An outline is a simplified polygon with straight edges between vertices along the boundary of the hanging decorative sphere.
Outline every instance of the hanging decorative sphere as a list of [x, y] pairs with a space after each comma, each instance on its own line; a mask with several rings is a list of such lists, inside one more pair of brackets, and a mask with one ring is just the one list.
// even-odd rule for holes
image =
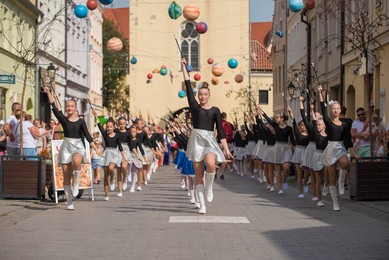
[[80, 4], [75, 7], [74, 12], [75, 16], [79, 18], [84, 18], [86, 17], [88, 13], [88, 8], [84, 5]]
[[228, 64], [229, 68], [234, 69], [238, 66], [238, 62], [235, 58], [231, 58], [228, 60]]
[[213, 77], [211, 81], [212, 84], [214, 85], [218, 85], [219, 83], [219, 78], [217, 77]]
[[213, 58], [209, 57], [211, 58], [208, 58], [207, 63], [211, 65], [211, 64], [215, 63], [214, 62]]
[[137, 58], [133, 56], [130, 61], [132, 65], [133, 64], [136, 64], [137, 62]]
[[201, 79], [201, 75], [199, 74], [195, 74], [194, 77], [195, 80], [198, 81]]
[[92, 11], [96, 9], [98, 5], [98, 3], [94, 0], [88, 0], [86, 5], [88, 9]]
[[168, 68], [164, 65], [162, 65], [161, 68], [163, 69]]
[[114, 38], [109, 39], [107, 43], [107, 47], [109, 51], [113, 52], [117, 52], [122, 50], [123, 46], [123, 45], [122, 41], [118, 38], [114, 37]]
[[193, 71], [193, 67], [189, 64], [187, 64], [186, 67], [187, 71], [189, 72]]
[[223, 82], [225, 83], [223, 84], [229, 84], [229, 81], [227, 80]]
[[182, 10], [181, 6], [174, 1], [173, 1], [169, 7], [168, 9], [168, 13], [170, 18], [175, 20], [179, 18], [182, 14]]
[[180, 98], [184, 98], [186, 96], [186, 92], [184, 90], [180, 90], [178, 93], [178, 95]]
[[274, 33], [281, 38], [283, 37], [283, 32], [282, 32], [278, 30]]
[[206, 23], [204, 22], [200, 22], [196, 25], [196, 29], [199, 34], [205, 34], [203, 33], [207, 32], [208, 27]]
[[217, 77], [221, 77], [219, 76], [223, 75], [224, 71], [224, 68], [219, 64], [215, 64], [214, 66], [213, 64], [212, 70], [212, 74]]
[[151, 72], [155, 74], [160, 72], [161, 71], [157, 68], [156, 68]]
[[315, 1], [313, 0], [306, 0], [304, 4], [305, 8], [309, 10], [311, 10], [315, 8]]
[[242, 75], [240, 74], [239, 74], [235, 76], [235, 80], [238, 84], [239, 83], [243, 82], [243, 78], [244, 79]]
[[161, 68], [160, 71], [159, 71], [162, 76], [165, 76], [168, 72], [167, 68], [165, 67], [166, 68]]
[[198, 88], [194, 88], [193, 91], [195, 95], [198, 91]]
[[192, 21], [196, 20], [199, 16], [200, 15], [200, 11], [199, 8], [193, 5], [186, 5], [183, 10], [183, 14], [186, 20]]
[[99, 0], [99, 2], [103, 5], [107, 5], [112, 4], [113, 0]]
[[152, 73], [148, 73], [150, 74], [147, 74], [147, 78], [150, 79], [154, 78], [153, 77]]
[[289, 9], [293, 12], [297, 12], [301, 11], [304, 6], [304, 4], [302, 0], [289, 0]]

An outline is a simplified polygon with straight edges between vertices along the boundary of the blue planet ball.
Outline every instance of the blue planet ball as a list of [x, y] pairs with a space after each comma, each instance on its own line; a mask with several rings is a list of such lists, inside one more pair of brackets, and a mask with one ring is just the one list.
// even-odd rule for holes
[[238, 66], [238, 61], [234, 58], [232, 58], [228, 60], [228, 64], [229, 68], [234, 69]]
[[112, 0], [99, 0], [99, 2], [103, 5], [108, 5], [112, 3], [114, 1]]
[[189, 64], [187, 64], [186, 67], [188, 72], [189, 72], [193, 71], [193, 67]]
[[130, 62], [132, 63], [130, 64], [136, 64], [137, 62], [137, 58], [133, 56]]
[[74, 12], [75, 16], [79, 18], [85, 18], [87, 16], [88, 12], [88, 8], [84, 5], [80, 4], [75, 7]]
[[161, 68], [160, 70], [160, 74], [163, 76], [165, 76], [168, 72], [167, 68]]
[[282, 32], [278, 30], [274, 33], [281, 38], [283, 37], [283, 32]]
[[180, 90], [178, 93], [178, 95], [180, 98], [184, 98], [186, 96], [186, 92], [184, 90]]
[[301, 11], [304, 6], [304, 4], [302, 0], [289, 0], [289, 9], [293, 12], [297, 12]]
[[196, 94], [198, 92], [198, 88], [193, 88], [193, 92]]

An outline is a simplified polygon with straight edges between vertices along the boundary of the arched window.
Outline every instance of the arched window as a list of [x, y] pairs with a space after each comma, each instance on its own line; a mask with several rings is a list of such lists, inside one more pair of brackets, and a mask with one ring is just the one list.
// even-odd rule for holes
[[199, 70], [199, 36], [197, 31], [196, 30], [196, 23], [192, 22], [186, 22], [182, 24], [181, 29], [181, 47], [183, 56], [185, 57], [188, 63], [192, 66], [194, 70]]

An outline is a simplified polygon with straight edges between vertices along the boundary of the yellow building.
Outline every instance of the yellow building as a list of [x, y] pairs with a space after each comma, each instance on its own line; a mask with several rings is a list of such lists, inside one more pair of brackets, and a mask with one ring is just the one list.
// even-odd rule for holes
[[[34, 55], [35, 51], [35, 29], [37, 18], [42, 14], [32, 2], [25, 0], [0, 1], [0, 18], [1, 16], [0, 27], [1, 34], [0, 41], [0, 74], [8, 76], [12, 75], [15, 76], [15, 83], [0, 83], [0, 115], [1, 119], [6, 119], [11, 113], [10, 109], [13, 102], [21, 102], [23, 86], [26, 78], [26, 85], [24, 101], [24, 110], [29, 114], [35, 115], [35, 97], [36, 95], [34, 67], [35, 59]], [[29, 70], [25, 78], [25, 64], [29, 62]], [[17, 31], [15, 28], [21, 28]]]
[[[197, 82], [193, 80], [194, 86], [198, 87], [200, 82], [205, 81], [211, 83], [213, 76], [211, 72], [212, 66], [206, 61], [211, 57], [215, 63], [221, 64], [224, 69], [224, 74], [218, 78], [218, 85], [210, 84], [211, 94], [211, 103], [230, 115], [235, 107], [240, 111], [244, 109], [234, 97], [226, 98], [227, 93], [231, 91], [236, 92], [241, 88], [249, 86], [249, 67], [250, 63], [249, 42], [249, 1], [201, 1], [195, 3], [201, 14], [195, 22], [188, 21], [182, 16], [175, 20], [171, 19], [168, 14], [168, 8], [172, 1], [161, 0], [148, 3], [141, 1], [132, 1], [130, 15], [130, 57], [136, 57], [138, 62], [130, 66], [130, 108], [132, 112], [141, 110], [145, 114], [149, 111], [152, 116], [162, 116], [167, 114], [168, 108], [174, 111], [187, 106], [187, 98], [178, 98], [178, 92], [183, 89], [183, 78], [180, 63], [180, 55], [175, 40], [175, 36], [189, 64], [193, 67], [191, 78], [196, 74], [201, 74], [201, 80]], [[195, 28], [197, 23], [202, 21], [208, 25], [208, 31], [203, 34], [198, 34]], [[235, 58], [238, 62], [238, 68], [230, 69], [227, 65], [229, 58]], [[163, 76], [157, 72], [165, 65], [167, 69], [167, 75]], [[239, 74], [244, 78], [243, 83], [236, 83], [234, 77]], [[182, 9], [193, 1], [179, 1]], [[152, 79], [148, 80], [147, 74], [152, 74]], [[270, 106], [264, 105], [266, 111]]]

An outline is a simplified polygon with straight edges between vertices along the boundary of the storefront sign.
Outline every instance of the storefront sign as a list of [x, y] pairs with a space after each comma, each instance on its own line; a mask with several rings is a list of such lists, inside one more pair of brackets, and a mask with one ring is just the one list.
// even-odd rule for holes
[[8, 75], [0, 74], [0, 83], [7, 84], [15, 84], [15, 75]]

